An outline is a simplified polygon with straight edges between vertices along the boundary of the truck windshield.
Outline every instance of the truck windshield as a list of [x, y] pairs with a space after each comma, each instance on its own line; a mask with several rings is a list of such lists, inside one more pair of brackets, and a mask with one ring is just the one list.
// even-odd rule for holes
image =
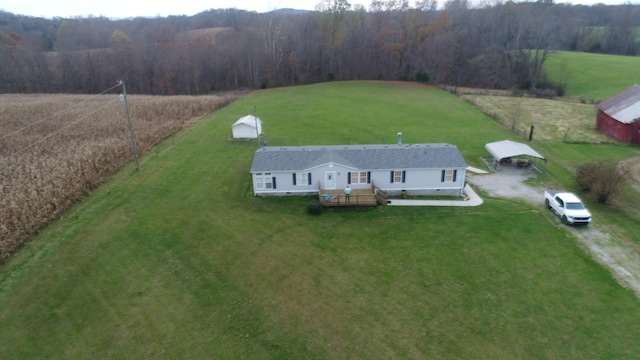
[[584, 207], [582, 203], [567, 203], [566, 206], [567, 209], [576, 210], [580, 210], [584, 209]]

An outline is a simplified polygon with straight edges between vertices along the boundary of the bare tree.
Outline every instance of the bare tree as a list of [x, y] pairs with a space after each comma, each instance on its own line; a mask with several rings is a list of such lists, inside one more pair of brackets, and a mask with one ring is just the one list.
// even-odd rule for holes
[[517, 126], [520, 122], [521, 121], [525, 111], [524, 112], [524, 107], [522, 101], [514, 101], [510, 107], [509, 111], [509, 115], [511, 122], [511, 131], [515, 133]]
[[[523, 2], [492, 0], [477, 4], [466, 0], [447, 0], [439, 11], [436, 0], [419, 0], [412, 3], [407, 0], [373, 0], [367, 12], [363, 6], [353, 6], [346, 0], [321, 0], [314, 12], [291, 14], [269, 13], [261, 14], [234, 9], [210, 10], [191, 17], [173, 16], [167, 18], [115, 20], [97, 17], [52, 20], [6, 16], [0, 11], [0, 58], [0, 91], [92, 92], [119, 78], [126, 79], [130, 92], [154, 94], [189, 94], [241, 87], [277, 86], [324, 81], [329, 77], [340, 80], [361, 79], [414, 79], [417, 73], [431, 82], [451, 85], [509, 89], [524, 88], [535, 90], [552, 86], [546, 80], [543, 66], [553, 49], [571, 49], [635, 55], [639, 49], [633, 31], [640, 23], [640, 5], [596, 6], [574, 6], [547, 1]], [[216, 34], [210, 39], [197, 34]]]
[[597, 162], [583, 164], [578, 167], [576, 174], [576, 181], [582, 191], [589, 192], [593, 195], [598, 202], [604, 204], [608, 203], [621, 192], [623, 186], [630, 176], [630, 170], [619, 163], [609, 160], [602, 160]]
[[335, 63], [340, 59], [338, 51], [345, 39], [345, 29], [344, 24], [351, 6], [347, 0], [324, 0], [315, 7], [318, 12], [320, 17], [319, 23], [323, 40], [323, 45], [322, 49], [324, 54], [322, 64], [321, 64], [329, 80], [335, 78], [334, 70], [338, 69], [339, 65]]
[[634, 21], [638, 16], [638, 11], [636, 7], [627, 4], [621, 7], [618, 12], [614, 15], [612, 23], [607, 29], [605, 38], [606, 50], [610, 53], [625, 55], [634, 55], [636, 52], [636, 47], [635, 40], [637, 23]]

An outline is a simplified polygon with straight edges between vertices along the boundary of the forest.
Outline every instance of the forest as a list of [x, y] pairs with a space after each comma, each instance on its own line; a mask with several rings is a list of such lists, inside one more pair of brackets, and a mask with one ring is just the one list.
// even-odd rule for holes
[[565, 84], [547, 81], [543, 69], [544, 63], [554, 51], [562, 50], [638, 56], [640, 47], [637, 29], [640, 24], [639, 5], [581, 5], [557, 4], [550, 0], [530, 2], [494, 1], [473, 4], [467, 0], [450, 0], [440, 5], [436, 0], [422, 0], [411, 3], [407, 0], [375, 0], [367, 7], [353, 6], [346, 0], [322, 0], [312, 12], [284, 9], [263, 13], [232, 9], [211, 9], [192, 16], [114, 19], [102, 17], [65, 18], [50, 19], [0, 12], [0, 93], [98, 93], [124, 79], [130, 93], [153, 95], [198, 95], [238, 89], [255, 89], [306, 84], [336, 80], [399, 80], [493, 89], [520, 89], [561, 96]]

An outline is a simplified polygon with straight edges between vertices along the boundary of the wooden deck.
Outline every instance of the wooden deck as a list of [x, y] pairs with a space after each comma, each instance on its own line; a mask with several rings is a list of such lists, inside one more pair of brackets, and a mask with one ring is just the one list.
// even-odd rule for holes
[[347, 199], [343, 189], [335, 190], [319, 189], [319, 200], [322, 205], [326, 207], [354, 207], [375, 206], [379, 204], [386, 205], [387, 201], [386, 195], [381, 191], [373, 186], [368, 189], [353, 189], [349, 199]]

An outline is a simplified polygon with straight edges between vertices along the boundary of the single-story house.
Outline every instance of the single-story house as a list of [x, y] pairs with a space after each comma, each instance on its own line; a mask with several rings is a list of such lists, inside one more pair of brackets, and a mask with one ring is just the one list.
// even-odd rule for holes
[[262, 123], [260, 119], [252, 115], [247, 115], [237, 120], [232, 126], [232, 134], [234, 139], [255, 139], [262, 135]]
[[640, 144], [640, 86], [634, 85], [611, 98], [598, 104], [597, 109], [597, 128], [610, 136], [623, 143], [636, 145]]
[[538, 165], [533, 161], [543, 161], [546, 165], [546, 159], [541, 155], [529, 146], [525, 144], [516, 142], [509, 140], [505, 140], [501, 141], [486, 144], [485, 148], [493, 158], [493, 164], [490, 166], [497, 171], [503, 162], [511, 163], [512, 159], [518, 157], [523, 157], [527, 158], [527, 162], [523, 162], [519, 164], [530, 164], [529, 159], [533, 160], [531, 163]]
[[373, 186], [391, 196], [399, 195], [404, 191], [409, 195], [463, 195], [467, 164], [456, 146], [444, 143], [430, 144], [398, 144], [385, 145], [341, 145], [319, 146], [261, 147], [256, 151], [250, 170], [253, 181], [254, 195], [284, 196], [289, 195], [312, 195], [324, 190], [335, 190], [344, 189], [348, 184], [353, 190], [369, 189]]

